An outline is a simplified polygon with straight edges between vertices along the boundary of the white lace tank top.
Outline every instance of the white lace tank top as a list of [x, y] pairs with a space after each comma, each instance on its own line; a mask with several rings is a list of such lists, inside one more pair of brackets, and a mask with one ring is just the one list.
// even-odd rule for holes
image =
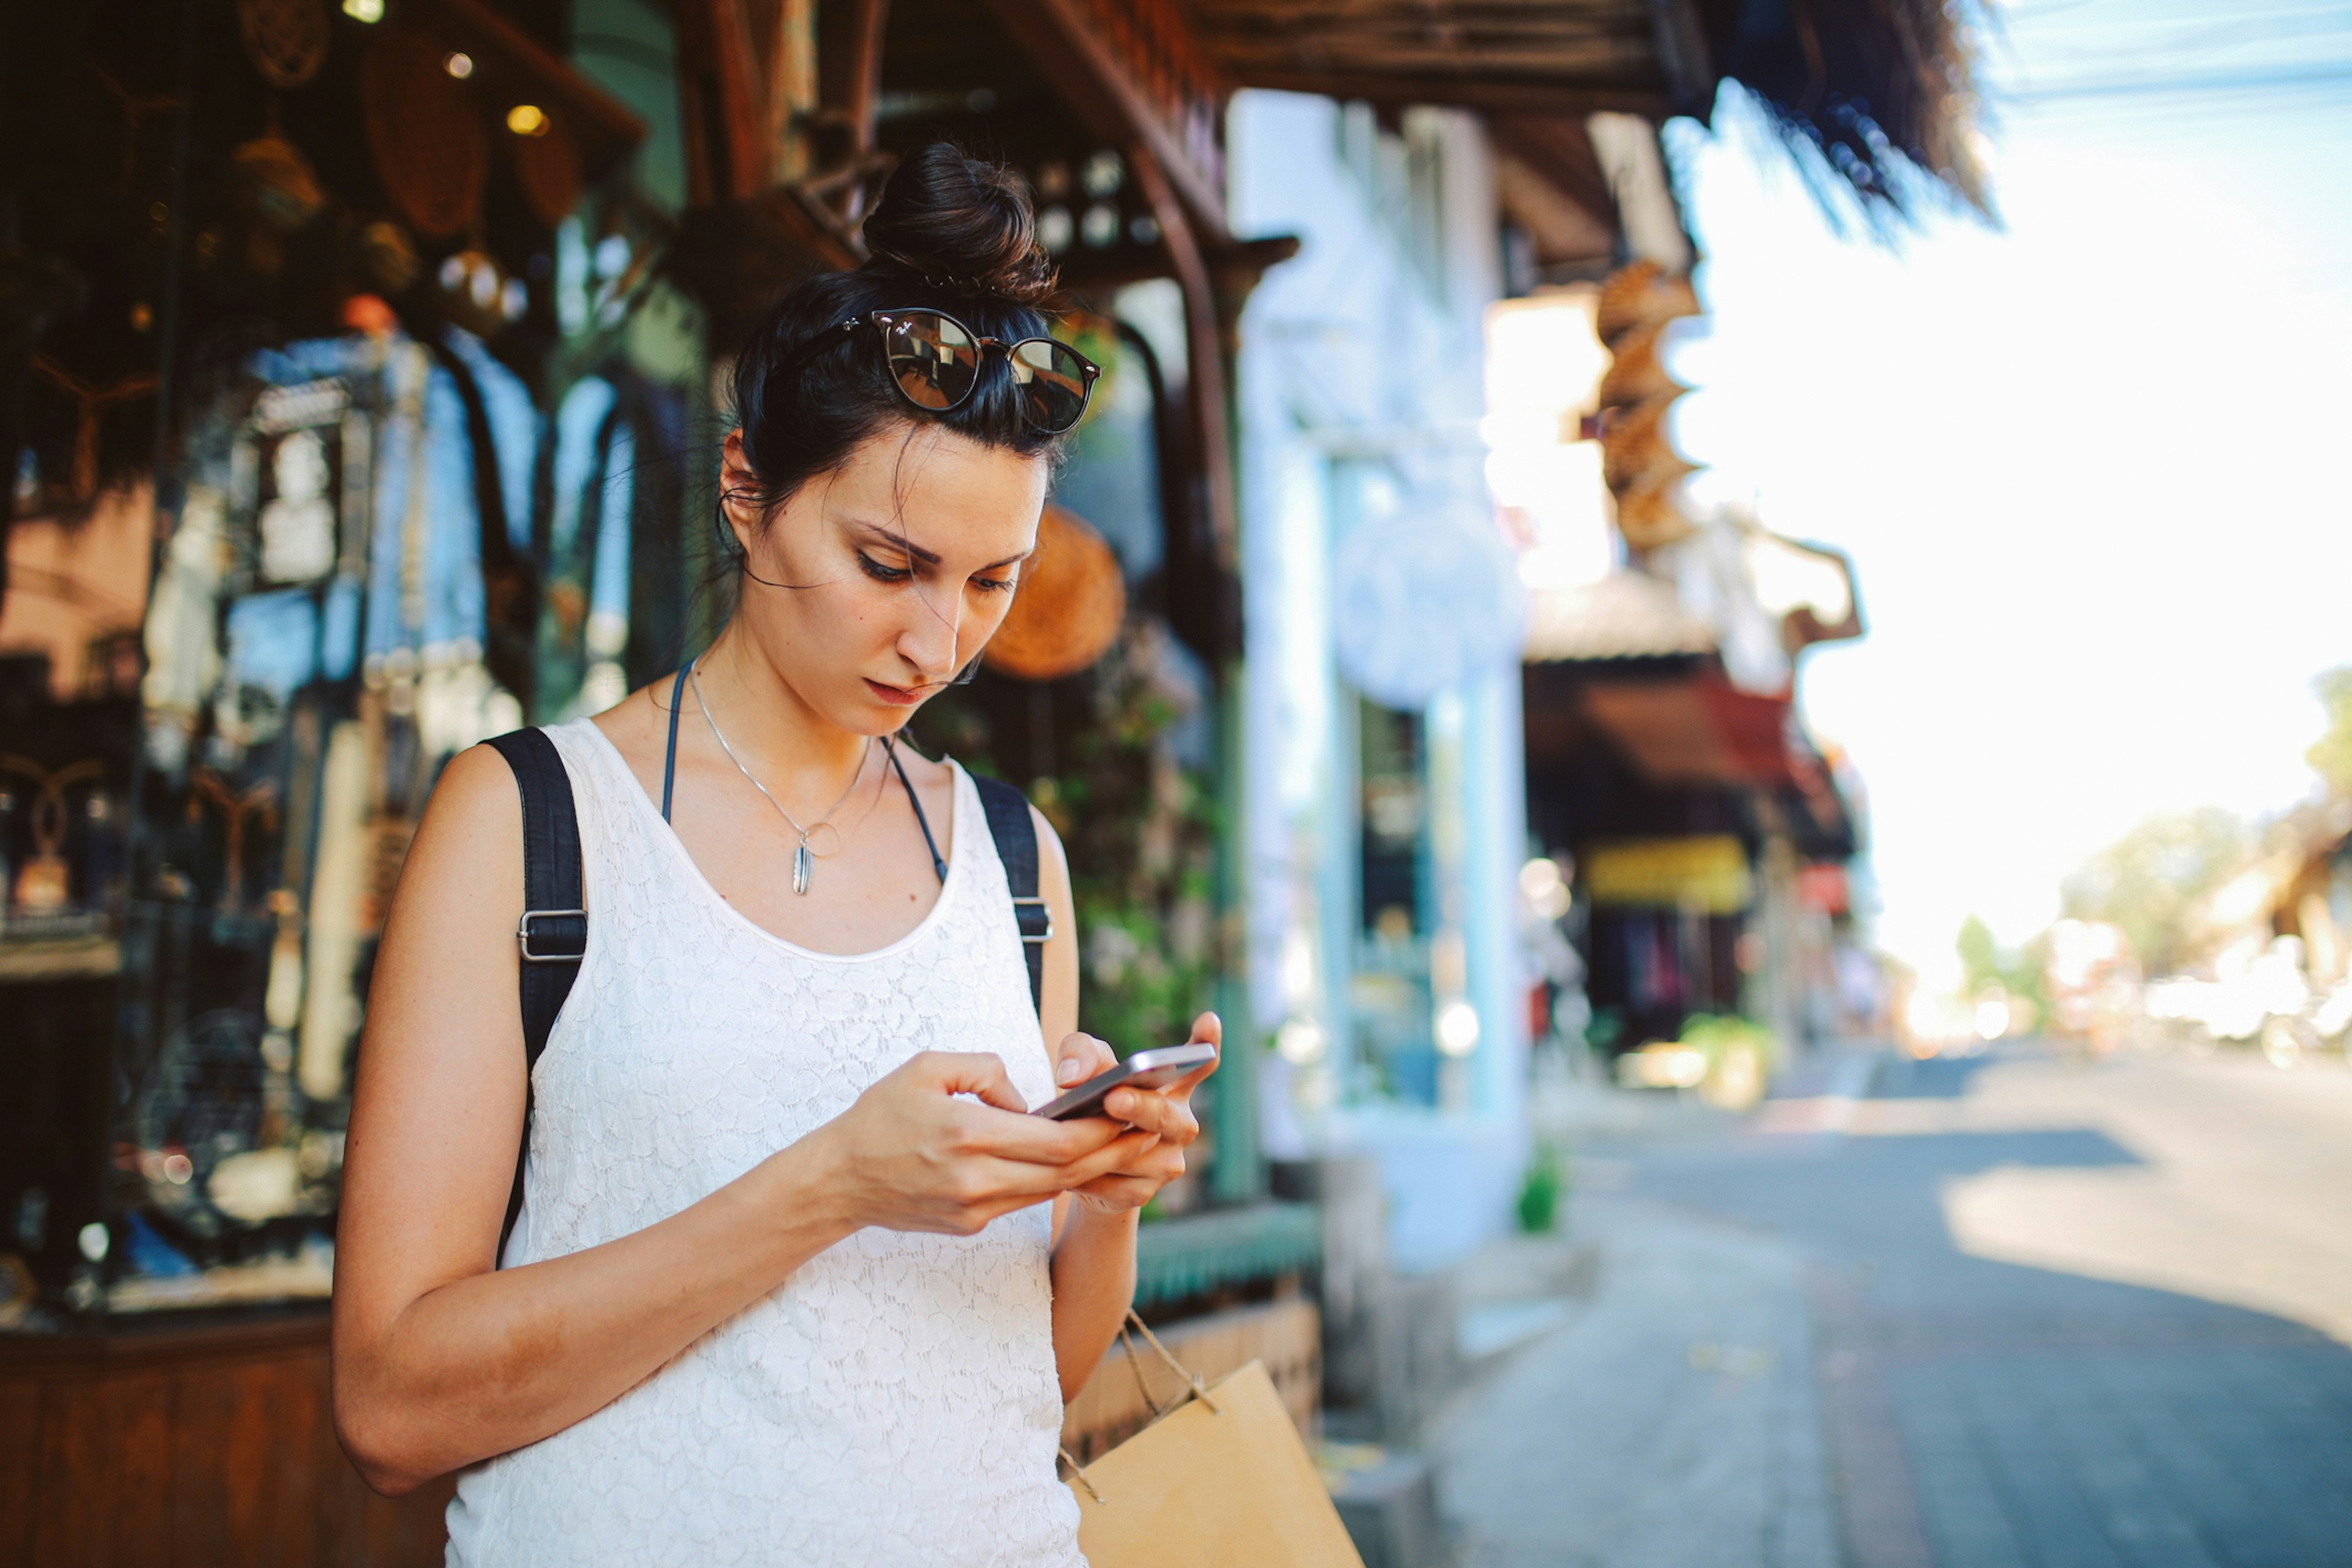
[[[565, 1431], [463, 1471], [448, 1516], [450, 1565], [622, 1564], [968, 1565], [1081, 1568], [1076, 1504], [1055, 1468], [1063, 1410], [1051, 1341], [1050, 1208], [1040, 1205], [999, 1219], [971, 1238], [865, 1229], [812, 1258], [772, 1293], [704, 1335], [635, 1388]], [[637, 1231], [685, 1208], [846, 1109], [876, 1079], [923, 1049], [997, 1052], [1030, 1104], [1053, 1095], [1051, 1067], [1030, 1000], [1007, 884], [973, 783], [957, 768], [949, 871], [936, 906], [912, 932], [880, 951], [847, 957], [812, 953], [759, 929], [712, 889], [603, 732], [583, 718], [551, 731], [571, 778], [583, 837], [589, 937], [582, 969], [536, 1068], [524, 1205], [505, 1257], [511, 1265], [568, 1254]]]

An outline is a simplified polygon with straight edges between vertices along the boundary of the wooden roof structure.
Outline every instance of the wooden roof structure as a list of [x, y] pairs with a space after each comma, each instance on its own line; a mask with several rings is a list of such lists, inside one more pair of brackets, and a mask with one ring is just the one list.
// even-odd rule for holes
[[1594, 113], [1622, 112], [1658, 121], [1676, 113], [1709, 119], [1721, 83], [1735, 80], [1755, 96], [1819, 191], [1843, 187], [1873, 223], [1906, 216], [1931, 193], [1990, 215], [1984, 177], [1974, 153], [1973, 34], [1982, 0], [1189, 0], [1197, 28], [1234, 85], [1307, 92], [1393, 106], [1424, 103], [1485, 111], [1504, 150], [1584, 208], [1594, 208], [1596, 166], [1581, 121]]
[[1613, 110], [1662, 116], [1688, 108], [1703, 110], [1702, 85], [1686, 55], [1669, 43], [1672, 14], [1684, 8], [1641, 0], [1192, 0], [1202, 31], [1237, 84], [1386, 103], [1422, 103], [1541, 113]]

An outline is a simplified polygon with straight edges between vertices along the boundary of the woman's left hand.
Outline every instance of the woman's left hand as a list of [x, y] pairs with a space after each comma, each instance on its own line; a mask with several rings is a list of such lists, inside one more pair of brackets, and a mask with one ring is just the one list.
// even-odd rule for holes
[[[1152, 1136], [1127, 1163], [1075, 1190], [1076, 1198], [1096, 1213], [1116, 1214], [1139, 1208], [1186, 1170], [1185, 1150], [1199, 1136], [1200, 1125], [1189, 1104], [1193, 1090], [1218, 1065], [1213, 1061], [1162, 1089], [1115, 1089], [1103, 1103], [1108, 1116]], [[1105, 1042], [1082, 1033], [1066, 1037], [1056, 1053], [1056, 1083], [1066, 1090], [1115, 1066], [1118, 1058]], [[1203, 1013], [1193, 1023], [1190, 1041], [1221, 1046], [1222, 1025], [1215, 1013]]]

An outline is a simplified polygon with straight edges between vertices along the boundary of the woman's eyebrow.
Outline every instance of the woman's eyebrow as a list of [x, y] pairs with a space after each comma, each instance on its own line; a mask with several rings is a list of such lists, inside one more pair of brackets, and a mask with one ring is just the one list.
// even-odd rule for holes
[[871, 538], [925, 563], [935, 565], [940, 563], [941, 556], [917, 545], [898, 531], [876, 523], [858, 521], [852, 525]]
[[[936, 565], [940, 563], [941, 558], [939, 554], [917, 545], [897, 531], [875, 523], [859, 521], [853, 525], [859, 531], [923, 563]], [[989, 563], [979, 570], [992, 571], [1024, 562], [1036, 552], [1034, 545], [1031, 550]]]

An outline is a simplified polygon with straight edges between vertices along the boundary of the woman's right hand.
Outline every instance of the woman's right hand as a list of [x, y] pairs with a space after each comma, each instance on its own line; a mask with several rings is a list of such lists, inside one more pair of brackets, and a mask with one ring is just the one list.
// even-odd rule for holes
[[1105, 1117], [1058, 1122], [1033, 1117], [996, 1054], [921, 1052], [867, 1089], [852, 1107], [793, 1147], [819, 1157], [818, 1192], [849, 1226], [972, 1236], [997, 1217], [1085, 1185], [1140, 1153], [1153, 1137]]

